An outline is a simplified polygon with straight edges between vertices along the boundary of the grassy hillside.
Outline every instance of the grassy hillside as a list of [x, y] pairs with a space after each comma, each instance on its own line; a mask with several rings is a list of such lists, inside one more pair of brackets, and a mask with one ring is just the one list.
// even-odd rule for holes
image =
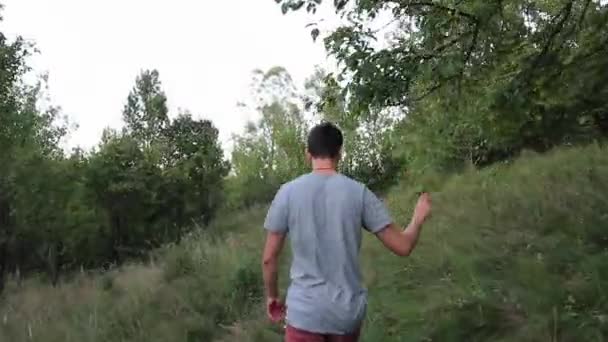
[[[425, 341], [602, 341], [608, 337], [608, 218], [608, 154], [599, 147], [565, 150], [545, 156], [525, 156], [512, 165], [505, 165], [449, 179], [435, 196], [435, 216], [427, 227], [419, 248], [409, 260], [387, 257], [377, 246], [366, 246], [367, 273], [372, 294], [370, 316], [367, 334], [369, 340]], [[389, 203], [402, 221], [408, 216], [404, 204], [411, 203], [406, 190], [394, 190]]]
[[[511, 165], [503, 165], [442, 180], [430, 178], [427, 182], [439, 190], [434, 194], [435, 214], [426, 227], [417, 250], [407, 259], [391, 256], [371, 235], [365, 238], [362, 257], [366, 282], [370, 290], [370, 305], [364, 331], [364, 341], [603, 341], [608, 337], [608, 154], [605, 149], [592, 147], [568, 149], [542, 156], [527, 155]], [[81, 275], [55, 289], [31, 279], [18, 290], [14, 284], [0, 304], [0, 341], [280, 341], [280, 328], [265, 323], [260, 302], [262, 288], [259, 259], [263, 233], [260, 227], [265, 212], [264, 208], [228, 215], [215, 224], [210, 233], [191, 237], [180, 246], [170, 246], [159, 252], [159, 260], [145, 265], [131, 265], [104, 275]], [[406, 222], [414, 200], [414, 186], [403, 184], [391, 191], [387, 201], [399, 222]]]

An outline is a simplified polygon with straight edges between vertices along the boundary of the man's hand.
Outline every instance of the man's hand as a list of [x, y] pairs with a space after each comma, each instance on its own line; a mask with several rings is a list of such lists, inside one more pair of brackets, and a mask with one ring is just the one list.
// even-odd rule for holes
[[267, 316], [273, 323], [277, 323], [281, 321], [285, 318], [285, 305], [277, 298], [267, 298], [267, 305], [266, 303], [267, 311]]
[[431, 212], [431, 199], [429, 193], [422, 193], [417, 202], [412, 219], [412, 223], [416, 225], [422, 225], [426, 220], [429, 216]]

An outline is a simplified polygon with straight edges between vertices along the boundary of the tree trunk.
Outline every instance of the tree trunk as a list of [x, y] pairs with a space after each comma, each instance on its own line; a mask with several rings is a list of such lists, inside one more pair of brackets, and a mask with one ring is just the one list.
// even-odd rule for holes
[[1, 295], [5, 287], [7, 270], [7, 259], [8, 255], [7, 250], [8, 244], [5, 242], [1, 242], [0, 245], [0, 293]]
[[10, 232], [9, 221], [10, 208], [7, 200], [0, 195], [0, 294], [3, 292], [5, 285], [9, 266], [8, 261], [8, 252]]
[[54, 287], [57, 285], [59, 276], [59, 252], [57, 244], [53, 242], [48, 244], [47, 249], [47, 257], [46, 259], [48, 272], [51, 282]]
[[16, 249], [17, 249], [16, 253], [17, 253], [16, 257], [15, 274], [16, 278], [18, 287], [21, 287], [22, 281], [22, 269], [25, 264], [26, 264], [24, 256], [25, 256], [25, 249], [24, 244], [22, 240], [16, 240], [16, 245], [17, 243]]
[[598, 130], [602, 136], [603, 137], [604, 137], [608, 136], [608, 112], [603, 112], [605, 113], [599, 113], [594, 115], [595, 122]]
[[120, 215], [112, 214], [111, 225], [111, 238], [110, 236], [112, 252], [112, 258], [114, 263], [119, 264], [121, 259], [120, 255], [119, 246], [121, 242], [120, 236], [121, 222]]

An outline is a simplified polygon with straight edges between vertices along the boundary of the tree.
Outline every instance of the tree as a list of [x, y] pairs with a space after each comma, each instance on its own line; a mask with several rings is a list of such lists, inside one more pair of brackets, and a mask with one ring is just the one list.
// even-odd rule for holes
[[158, 70], [144, 70], [136, 79], [136, 83], [129, 95], [123, 113], [123, 119], [126, 125], [127, 132], [133, 135], [133, 137], [145, 147], [149, 147], [153, 143], [160, 139], [162, 130], [169, 124], [167, 103], [167, 99], [161, 88]]
[[337, 124], [342, 130], [344, 137], [343, 156], [339, 167], [343, 173], [365, 183], [373, 189], [382, 190], [391, 185], [397, 179], [396, 175], [404, 168], [404, 160], [391, 151], [397, 146], [394, 131], [394, 121], [400, 115], [399, 111], [392, 109], [385, 109], [361, 115], [352, 112], [348, 107], [345, 95], [334, 75], [327, 75], [320, 70], [307, 81], [306, 87], [314, 94], [310, 99], [311, 103], [316, 103], [316, 115], [322, 119]]
[[[67, 164], [61, 159], [50, 158], [42, 154], [34, 154], [23, 159], [18, 168], [18, 173], [15, 178], [16, 187], [15, 192], [15, 214], [16, 238], [14, 242], [16, 250], [16, 266], [22, 269], [30, 265], [38, 265], [47, 271], [53, 285], [57, 284], [62, 263], [61, 259], [65, 251], [64, 246], [67, 241], [70, 227], [66, 224], [71, 213], [67, 210], [73, 191], [73, 183], [68, 176]], [[26, 249], [35, 252], [26, 254]]]
[[232, 154], [232, 164], [234, 177], [231, 181], [234, 192], [233, 196], [237, 198], [239, 202], [245, 205], [250, 205], [267, 201], [281, 184], [306, 171], [305, 150], [305, 142], [308, 126], [304, 118], [302, 98], [298, 94], [290, 76], [283, 67], [275, 67], [265, 73], [258, 71], [254, 72], [254, 105], [261, 118], [256, 122], [251, 122], [247, 124], [244, 134], [234, 137], [234, 146]]
[[69, 156], [60, 146], [60, 142], [67, 132], [67, 122], [60, 121], [61, 108], [49, 105], [45, 75], [33, 84], [26, 82], [24, 76], [29, 70], [26, 60], [33, 48], [19, 37], [10, 43], [0, 32], [0, 158], [0, 293], [3, 289], [7, 273], [11, 271], [18, 275], [28, 272], [46, 271], [52, 283], [56, 285], [63, 269], [106, 266], [108, 262], [123, 262], [126, 258], [142, 256], [145, 251], [179, 239], [185, 231], [193, 227], [192, 221], [209, 223], [223, 200], [223, 180], [229, 169], [218, 140], [218, 131], [209, 120], [196, 120], [189, 114], [180, 115], [174, 120], [169, 119], [165, 96], [162, 90], [157, 71], [142, 71], [127, 99], [123, 114], [126, 126], [121, 132], [106, 130], [98, 147], [89, 152], [76, 149]]
[[223, 151], [218, 140], [218, 131], [213, 125], [211, 121], [194, 119], [190, 113], [186, 112], [176, 117], [163, 132], [165, 144], [163, 171], [164, 180], [163, 185], [162, 212], [170, 213], [169, 217], [177, 229], [177, 239], [181, 238], [181, 230], [189, 225], [194, 221], [199, 221], [207, 225], [219, 207], [222, 199], [223, 185], [223, 179], [229, 171], [229, 167], [223, 156]]
[[[510, 157], [524, 149], [543, 151], [559, 144], [587, 141], [606, 136], [606, 120], [608, 84], [604, 78], [607, 68], [608, 7], [605, 2], [564, 0], [542, 1], [513, 0], [509, 1], [459, 1], [451, 0], [429, 1], [351, 1], [333, 1], [336, 10], [350, 20], [324, 38], [328, 53], [336, 57], [342, 67], [340, 75], [346, 81], [345, 90], [351, 111], [361, 116], [386, 108], [397, 107], [403, 109], [402, 146], [413, 147], [406, 154], [421, 170], [427, 166], [444, 168], [469, 162], [481, 166]], [[284, 12], [305, 8], [312, 13], [321, 1], [282, 0]], [[377, 28], [379, 19], [388, 13], [392, 18], [385, 27]], [[442, 157], [425, 158], [420, 153], [429, 151], [441, 153]], [[375, 43], [380, 34], [389, 34], [383, 45]]]
[[[44, 191], [40, 193], [33, 190], [39, 182], [49, 183], [49, 174], [43, 174], [47, 170], [52, 169], [51, 164], [62, 157], [59, 142], [66, 132], [66, 127], [56, 124], [60, 109], [53, 107], [41, 108], [40, 103], [44, 96], [46, 78], [42, 78], [32, 86], [25, 83], [22, 78], [28, 70], [26, 59], [32, 48], [19, 37], [10, 44], [0, 32], [0, 149], [2, 153], [0, 157], [0, 292], [3, 288], [5, 276], [10, 268], [20, 268], [22, 262], [18, 252], [28, 240], [40, 232], [35, 232], [30, 225], [34, 220], [33, 213], [38, 204], [46, 202], [45, 208], [55, 208], [54, 204], [63, 202], [55, 191]], [[56, 212], [51, 209], [35, 212], [38, 222], [44, 222], [45, 226], [40, 228], [45, 232], [53, 232], [57, 222], [51, 218]], [[50, 239], [46, 241], [57, 241]]]
[[148, 205], [153, 203], [155, 186], [154, 182], [157, 178], [159, 171], [156, 165], [150, 163], [139, 146], [138, 142], [129, 135], [120, 134], [110, 130], [106, 130], [98, 150], [92, 154], [89, 160], [86, 179], [87, 187], [91, 190], [98, 205], [104, 210], [107, 224], [109, 241], [113, 261], [119, 262], [124, 260], [124, 256], [138, 255], [142, 248], [148, 248], [159, 244], [155, 240], [154, 225], [148, 225], [146, 220], [153, 209]]
[[21, 114], [18, 94], [21, 77], [26, 70], [25, 58], [29, 53], [28, 48], [20, 37], [11, 43], [7, 41], [6, 37], [0, 32], [0, 148], [1, 152], [0, 157], [0, 293], [3, 289], [9, 265], [9, 245], [13, 238], [14, 230], [14, 225], [12, 221], [13, 203], [13, 186], [12, 178], [14, 174], [13, 169], [18, 150], [23, 142], [26, 142], [31, 134], [29, 130], [31, 119]]

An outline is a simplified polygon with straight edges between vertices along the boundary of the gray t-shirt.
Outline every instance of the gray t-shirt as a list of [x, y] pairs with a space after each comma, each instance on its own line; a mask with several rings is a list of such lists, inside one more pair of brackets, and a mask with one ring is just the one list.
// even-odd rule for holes
[[286, 299], [288, 324], [296, 328], [311, 332], [327, 334], [348, 334], [358, 329], [365, 315], [367, 303], [367, 292], [362, 286], [359, 257], [363, 228], [375, 234], [390, 224], [392, 220], [384, 204], [365, 186], [343, 175], [325, 175], [312, 173], [300, 177], [282, 186], [278, 192], [268, 212], [264, 226], [268, 231], [289, 233], [293, 258], [290, 272], [291, 282]]

